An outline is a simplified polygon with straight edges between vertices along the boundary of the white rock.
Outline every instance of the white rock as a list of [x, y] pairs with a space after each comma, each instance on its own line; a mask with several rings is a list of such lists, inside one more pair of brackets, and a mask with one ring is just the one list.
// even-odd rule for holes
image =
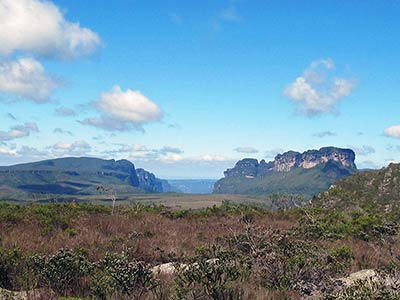
[[361, 280], [369, 280], [373, 282], [378, 280], [378, 276], [377, 272], [371, 269], [366, 269], [351, 274], [347, 277], [338, 279], [341, 281], [347, 286], [349, 286], [353, 285], [356, 281]]

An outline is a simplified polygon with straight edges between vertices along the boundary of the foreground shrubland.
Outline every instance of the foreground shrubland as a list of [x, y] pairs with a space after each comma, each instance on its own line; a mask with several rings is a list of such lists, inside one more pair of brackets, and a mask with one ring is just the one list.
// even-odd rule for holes
[[[398, 226], [398, 215], [394, 213], [325, 210], [321, 209], [299, 209], [270, 211], [257, 207], [225, 203], [221, 206], [200, 210], [173, 210], [160, 206], [119, 206], [112, 214], [111, 207], [84, 204], [0, 205], [0, 287], [11, 291], [32, 291], [27, 295], [32, 299], [233, 299], [400, 299], [400, 294], [396, 288], [400, 258]], [[338, 279], [363, 269], [375, 269], [378, 276], [357, 281], [352, 285], [347, 285]], [[161, 267], [168, 263], [168, 273]]]

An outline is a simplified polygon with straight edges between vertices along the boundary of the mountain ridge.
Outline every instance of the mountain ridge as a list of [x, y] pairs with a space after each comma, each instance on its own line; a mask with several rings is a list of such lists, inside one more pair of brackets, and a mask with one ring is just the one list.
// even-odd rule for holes
[[316, 194], [325, 190], [338, 179], [349, 176], [357, 172], [357, 168], [355, 162], [355, 154], [353, 150], [334, 147], [324, 147], [318, 150], [308, 150], [302, 153], [294, 151], [289, 151], [282, 154], [278, 154], [273, 161], [267, 162], [264, 160], [259, 161], [253, 158], [246, 158], [238, 161], [233, 168], [227, 169], [224, 173], [224, 177], [216, 182], [214, 186], [214, 193], [254, 194], [297, 193], [311, 197]]
[[103, 159], [88, 157], [69, 157], [65, 158], [58, 158], [28, 163], [0, 167], [0, 194], [3, 194], [3, 198], [7, 196], [5, 191], [12, 191], [12, 193], [42, 193], [76, 195], [93, 195], [98, 193], [98, 186], [104, 186], [118, 193], [126, 193], [163, 192], [163, 186], [167, 187], [168, 184], [159, 179], [153, 174], [143, 169], [137, 170], [134, 164], [128, 160]]

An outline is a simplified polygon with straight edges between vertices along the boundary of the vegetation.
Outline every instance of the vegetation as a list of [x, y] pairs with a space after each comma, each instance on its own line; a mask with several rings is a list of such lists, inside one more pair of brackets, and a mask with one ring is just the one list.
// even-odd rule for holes
[[[26, 290], [41, 291], [32, 299], [299, 299], [320, 293], [323, 299], [359, 299], [354, 296], [358, 292], [365, 299], [398, 299], [398, 292], [380, 283], [370, 286], [338, 288], [337, 279], [359, 269], [395, 269], [399, 267], [399, 244], [398, 222], [400, 215], [393, 212], [372, 211], [364, 212], [326, 210], [322, 208], [268, 210], [258, 206], [225, 202], [221, 205], [199, 210], [182, 209], [175, 210], [159, 205], [143, 205], [117, 206], [113, 214], [110, 206], [83, 204], [34, 204], [26, 205], [0, 204], [0, 287], [13, 291]], [[154, 272], [153, 268], [166, 263], [173, 267], [173, 272]], [[376, 298], [382, 294], [392, 298]]]
[[321, 164], [309, 169], [299, 168], [295, 168], [289, 172], [271, 172], [265, 175], [252, 178], [242, 177], [225, 177], [216, 182], [215, 187], [215, 192], [229, 194], [251, 194], [255, 195], [281, 193], [285, 193], [303, 195], [308, 199], [317, 194], [328, 189], [337, 179], [353, 174], [357, 170], [347, 169], [330, 162], [331, 163]]

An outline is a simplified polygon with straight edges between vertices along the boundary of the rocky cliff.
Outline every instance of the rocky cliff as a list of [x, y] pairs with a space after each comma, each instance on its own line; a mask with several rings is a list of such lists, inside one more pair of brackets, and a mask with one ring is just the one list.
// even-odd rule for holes
[[172, 187], [169, 184], [167, 180], [163, 180], [158, 178], [152, 173], [141, 168], [136, 169], [136, 171], [138, 177], [139, 185], [140, 189], [141, 188], [148, 192], [155, 193], [168, 192], [172, 191]]
[[294, 151], [289, 151], [282, 154], [278, 154], [273, 161], [268, 162], [251, 158], [246, 158], [238, 161], [234, 167], [224, 172], [224, 177], [215, 183], [214, 188], [215, 193], [263, 194], [282, 193], [296, 193], [311, 196], [329, 188], [329, 186], [337, 180], [343, 177], [349, 176], [357, 171], [355, 163], [355, 154], [353, 150], [333, 147], [325, 147], [318, 150], [309, 150], [302, 153]]
[[321, 164], [323, 164], [332, 161], [345, 168], [351, 168], [356, 169], [355, 160], [355, 154], [353, 150], [349, 149], [344, 149], [333, 147], [325, 147], [318, 150], [309, 150], [302, 153], [293, 151], [289, 151], [282, 154], [278, 154], [273, 161], [268, 162], [268, 163], [261, 159], [260, 164], [257, 159], [246, 158], [237, 162], [235, 167], [224, 172], [225, 177], [242, 177], [253, 178], [259, 176], [264, 176], [271, 172], [289, 172], [296, 168], [300, 168], [309, 169]]
[[30, 197], [34, 194], [84, 195], [97, 195], [99, 192], [98, 187], [101, 186], [114, 191], [119, 194], [151, 192], [161, 192], [168, 188], [168, 183], [156, 178], [155, 175], [142, 169], [136, 169], [133, 163], [127, 160], [116, 160], [112, 159], [108, 160], [85, 157], [70, 157], [68, 158], [61, 158], [17, 165], [0, 167], [0, 199], [16, 199], [21, 197], [24, 193]]

